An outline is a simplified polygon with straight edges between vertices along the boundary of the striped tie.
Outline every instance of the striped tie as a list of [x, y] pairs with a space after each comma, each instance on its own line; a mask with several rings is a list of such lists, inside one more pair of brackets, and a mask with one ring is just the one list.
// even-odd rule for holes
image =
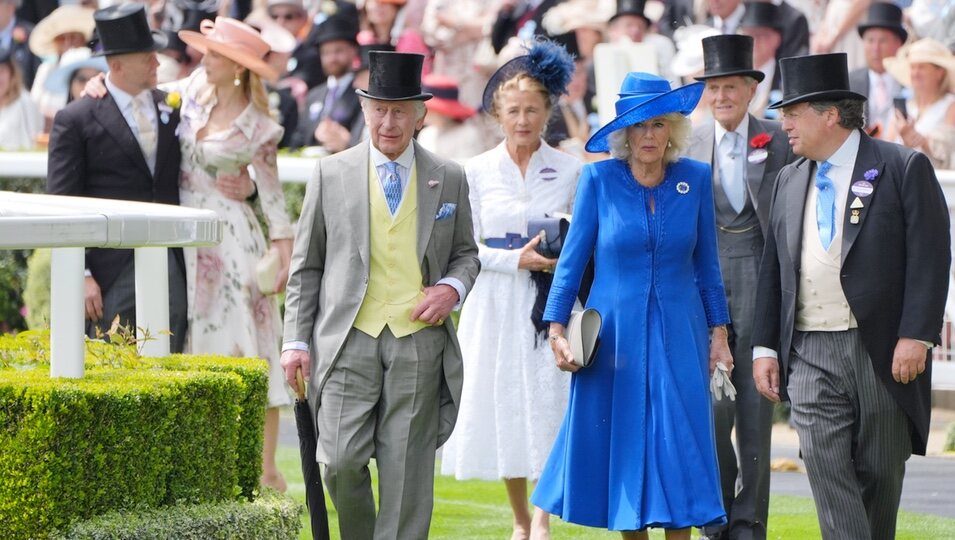
[[398, 164], [394, 161], [390, 161], [385, 164], [387, 172], [383, 187], [386, 200], [391, 214], [394, 216], [402, 198], [402, 192], [401, 183], [397, 168]]
[[827, 161], [823, 161], [818, 166], [816, 177], [816, 186], [818, 190], [817, 197], [817, 225], [820, 239], [824, 249], [828, 250], [832, 240], [835, 235], [835, 190], [833, 182], [830, 178], [826, 176], [833, 165]]

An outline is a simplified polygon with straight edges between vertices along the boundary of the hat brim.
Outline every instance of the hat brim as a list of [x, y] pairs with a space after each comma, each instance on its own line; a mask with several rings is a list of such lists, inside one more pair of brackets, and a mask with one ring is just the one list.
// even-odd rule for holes
[[608, 137], [612, 132], [644, 121], [671, 113], [678, 113], [686, 117], [695, 109], [702, 95], [704, 88], [704, 84], [700, 82], [695, 82], [659, 95], [641, 103], [624, 112], [596, 131], [586, 143], [585, 148], [589, 153], [609, 152], [609, 144]]
[[951, 92], [955, 87], [955, 59], [917, 57], [913, 60], [908, 54], [903, 58], [897, 57], [890, 57], [883, 59], [883, 64], [886, 71], [901, 84], [906, 87], [911, 87], [912, 83], [911, 78], [911, 63], [930, 63], [946, 70], [947, 72], [948, 91]]
[[638, 12], [634, 11], [625, 11], [616, 13], [607, 20], [608, 25], [618, 18], [622, 16], [635, 16], [644, 19], [648, 26], [652, 26], [652, 20], [643, 13]]
[[44, 88], [48, 91], [55, 94], [65, 94], [69, 92], [69, 82], [75, 72], [81, 69], [96, 69], [102, 72], [108, 72], [108, 66], [104, 58], [100, 57], [90, 57], [90, 58], [58, 67], [50, 73], [44, 82]]
[[52, 14], [38, 22], [30, 34], [28, 45], [31, 51], [38, 56], [55, 56], [59, 53], [54, 42], [57, 36], [73, 32], [83, 34], [87, 42], [90, 38], [95, 28], [95, 22], [93, 15], [95, 10], [73, 5], [64, 5], [57, 9], [67, 8], [68, 10], [57, 15]]
[[248, 69], [263, 79], [272, 82], [276, 81], [279, 75], [277, 71], [261, 58], [225, 43], [210, 39], [206, 36], [198, 32], [187, 30], [180, 30], [178, 34], [181, 40], [204, 55], [210, 50], [219, 54]]
[[168, 47], [168, 38], [160, 30], [151, 30], [152, 43], [151, 46], [146, 48], [125, 48], [97, 51], [92, 54], [93, 57], [102, 56], [109, 56], [123, 54], [128, 54], [144, 52], [155, 52]]
[[704, 81], [715, 78], [735, 76], [747, 76], [753, 78], [758, 82], [762, 82], [766, 76], [763, 72], [756, 70], [749, 70], [741, 69], [739, 70], [732, 70], [724, 72], [706, 74], [695, 77], [695, 80], [700, 81]]
[[407, 96], [385, 96], [373, 95], [362, 89], [356, 89], [355, 91], [359, 96], [382, 101], [426, 101], [432, 99], [433, 95], [429, 93], [423, 93]]
[[482, 97], [482, 109], [486, 111], [491, 111], [494, 97], [498, 87], [504, 82], [510, 79], [519, 73], [527, 72], [529, 68], [529, 56], [525, 54], [516, 57], [506, 62], [491, 75], [485, 87]]
[[437, 98], [427, 102], [427, 108], [431, 111], [459, 120], [464, 120], [475, 115], [477, 111], [457, 101], [445, 99]]
[[857, 26], [858, 35], [861, 39], [865, 31], [872, 28], [880, 28], [888, 30], [896, 34], [900, 39], [902, 43], [906, 43], [908, 36], [907, 30], [904, 27], [896, 25], [873, 23], [875, 24], [861, 24]]
[[848, 90], [826, 90], [828, 91], [813, 92], [806, 94], [797, 96], [774, 103], [768, 106], [769, 109], [776, 109], [805, 102], [833, 101], [844, 99], [855, 99], [864, 101], [867, 100], [867, 96]]

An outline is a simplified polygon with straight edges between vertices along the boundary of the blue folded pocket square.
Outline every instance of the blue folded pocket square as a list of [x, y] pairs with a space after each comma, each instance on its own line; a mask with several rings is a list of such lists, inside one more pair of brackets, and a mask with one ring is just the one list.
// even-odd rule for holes
[[456, 210], [456, 203], [443, 203], [439, 209], [435, 217], [435, 221], [442, 220], [453, 216]]

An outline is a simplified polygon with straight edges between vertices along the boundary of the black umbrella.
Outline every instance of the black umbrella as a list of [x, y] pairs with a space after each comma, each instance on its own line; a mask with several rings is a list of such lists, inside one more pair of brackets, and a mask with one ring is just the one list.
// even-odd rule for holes
[[306, 503], [310, 517], [312, 536], [313, 540], [330, 540], [328, 518], [321, 477], [320, 469], [316, 460], [317, 438], [317, 431], [305, 393], [305, 387], [300, 370], [297, 374], [297, 397], [294, 408], [300, 446], [301, 464], [305, 487]]

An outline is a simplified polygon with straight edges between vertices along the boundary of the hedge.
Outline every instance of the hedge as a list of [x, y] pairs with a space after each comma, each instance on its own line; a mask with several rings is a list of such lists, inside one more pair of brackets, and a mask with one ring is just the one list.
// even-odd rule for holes
[[73, 525], [64, 531], [50, 536], [51, 540], [268, 540], [297, 540], [301, 526], [302, 505], [290, 498], [269, 492], [253, 502], [237, 501], [174, 506], [165, 508], [126, 512], [113, 512]]
[[239, 494], [250, 500], [257, 491], [261, 466], [262, 430], [267, 392], [267, 366], [263, 360], [175, 355], [161, 359], [136, 357], [133, 346], [122, 347], [95, 341], [87, 342], [86, 375], [82, 380], [49, 378], [48, 332], [30, 332], [0, 337], [0, 479], [0, 538], [32, 537], [58, 529], [76, 519], [84, 519], [112, 510], [236, 498]]

